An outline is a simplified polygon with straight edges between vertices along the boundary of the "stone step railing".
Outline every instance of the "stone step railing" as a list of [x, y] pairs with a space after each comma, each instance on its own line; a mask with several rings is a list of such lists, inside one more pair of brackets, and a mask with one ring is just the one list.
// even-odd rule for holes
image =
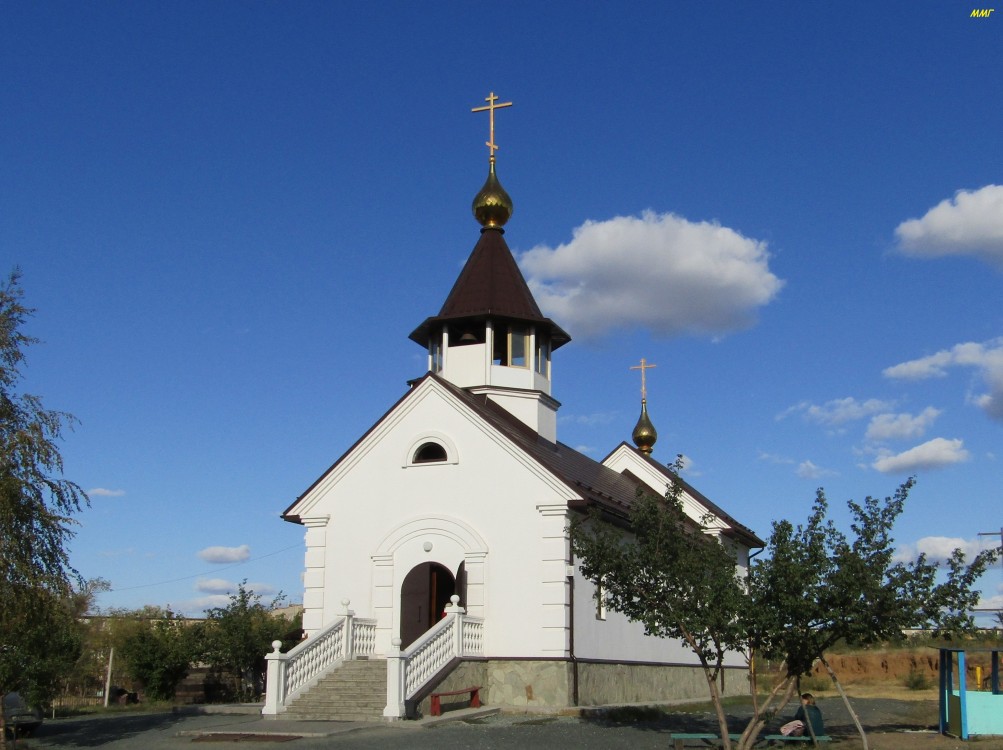
[[355, 617], [354, 612], [348, 608], [348, 599], [342, 601], [344, 609], [342, 615], [328, 626], [301, 643], [286, 653], [280, 653], [281, 641], [272, 641], [273, 652], [266, 655], [267, 667], [265, 704], [262, 710], [262, 715], [276, 715], [283, 712], [289, 703], [318, 681], [323, 675], [345, 660], [360, 656], [371, 656], [375, 651], [376, 620]]
[[391, 650], [387, 653], [387, 704], [383, 713], [385, 718], [392, 720], [404, 718], [407, 713], [407, 701], [413, 698], [457, 658], [483, 655], [483, 619], [466, 616], [464, 608], [459, 606], [459, 596], [453, 595], [449, 606], [445, 608], [446, 616], [405, 650], [400, 650], [401, 640], [394, 637]]

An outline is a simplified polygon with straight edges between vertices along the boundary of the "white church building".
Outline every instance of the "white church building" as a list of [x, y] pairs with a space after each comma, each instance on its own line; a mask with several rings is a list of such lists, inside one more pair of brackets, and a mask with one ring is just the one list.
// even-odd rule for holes
[[[398, 718], [428, 711], [430, 693], [478, 687], [480, 703], [507, 708], [551, 710], [612, 703], [655, 702], [706, 696], [706, 685], [695, 656], [680, 642], [644, 636], [643, 627], [597, 605], [592, 584], [581, 576], [570, 551], [569, 522], [596, 507], [613, 519], [625, 519], [638, 488], [663, 496], [670, 478], [667, 467], [650, 457], [656, 435], [643, 403], [632, 446], [624, 441], [599, 462], [558, 441], [553, 357], [572, 339], [557, 323], [542, 314], [505, 241], [504, 228], [513, 207], [495, 172], [492, 94], [489, 176], [472, 204], [481, 234], [439, 312], [421, 322], [409, 337], [428, 351], [428, 371], [283, 512], [282, 519], [305, 527], [304, 641], [288, 654], [270, 653], [265, 714], [337, 719]], [[750, 550], [764, 546], [760, 538], [685, 482], [684, 508], [736, 548], [740, 567], [747, 567]], [[747, 691], [744, 655], [730, 655], [725, 692]], [[368, 692], [369, 701], [351, 701], [348, 694]]]

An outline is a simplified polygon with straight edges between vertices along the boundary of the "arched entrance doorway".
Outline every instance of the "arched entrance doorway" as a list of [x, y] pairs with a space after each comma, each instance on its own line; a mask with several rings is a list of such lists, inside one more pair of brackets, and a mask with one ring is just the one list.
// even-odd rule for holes
[[465, 585], [464, 564], [461, 565], [455, 577], [445, 566], [438, 563], [428, 562], [417, 565], [409, 572], [402, 583], [401, 594], [400, 627], [401, 649], [406, 648], [442, 618], [444, 609], [450, 602], [450, 596], [457, 594], [463, 598]]

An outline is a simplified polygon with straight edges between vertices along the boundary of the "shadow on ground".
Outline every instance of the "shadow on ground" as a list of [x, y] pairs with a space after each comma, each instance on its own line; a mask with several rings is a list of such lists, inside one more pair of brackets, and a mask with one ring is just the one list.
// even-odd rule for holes
[[[935, 701], [907, 701], [879, 698], [851, 699], [851, 703], [866, 733], [909, 732], [937, 729], [938, 707]], [[618, 720], [618, 711], [587, 716], [585, 720], [603, 726], [630, 724], [636, 728], [654, 732], [719, 733], [717, 716], [711, 712], [690, 712], [668, 709], [667, 712], [623, 711], [623, 720]], [[840, 698], [828, 698], [817, 701], [823, 715], [827, 734], [834, 737], [849, 737], [857, 735], [857, 730], [845, 705]], [[740, 733], [745, 729], [752, 713], [749, 706], [728, 706], [725, 711], [728, 718], [729, 733]], [[791, 719], [797, 706], [790, 703], [787, 708], [766, 724], [762, 734], [777, 733], [780, 725]]]
[[[133, 737], [152, 730], [170, 731], [184, 717], [179, 714], [171, 713], [153, 713], [134, 715], [94, 716], [44, 722], [34, 734], [32, 739], [44, 741], [45, 746], [64, 747], [97, 747], [116, 741]], [[18, 741], [26, 750], [32, 746], [30, 741]]]

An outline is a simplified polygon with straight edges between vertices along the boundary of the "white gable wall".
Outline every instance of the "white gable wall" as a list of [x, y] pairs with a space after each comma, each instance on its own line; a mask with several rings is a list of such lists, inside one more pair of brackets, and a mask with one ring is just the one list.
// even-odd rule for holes
[[[469, 602], [462, 602], [472, 615], [485, 617], [485, 651], [488, 656], [561, 657], [567, 654], [568, 623], [566, 503], [576, 495], [515, 448], [439, 383], [427, 378], [290, 510], [308, 525], [304, 628], [313, 633], [341, 613], [343, 598], [358, 615], [378, 618], [378, 650], [383, 653], [400, 631], [398, 599], [406, 573], [422, 562], [438, 562], [455, 573], [461, 561], [466, 563]], [[447, 445], [448, 462], [408, 465], [414, 450], [430, 438]]]

